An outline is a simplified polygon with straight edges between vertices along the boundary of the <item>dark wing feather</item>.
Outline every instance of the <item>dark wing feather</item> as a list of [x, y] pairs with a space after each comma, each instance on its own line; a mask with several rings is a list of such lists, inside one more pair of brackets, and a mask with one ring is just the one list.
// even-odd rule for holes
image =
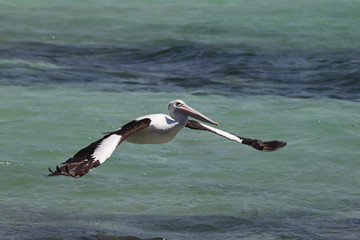
[[263, 151], [274, 151], [283, 147], [286, 146], [286, 142], [274, 140], [275, 141], [270, 141], [264, 142], [260, 140], [256, 139], [246, 138], [240, 137], [234, 134], [223, 131], [219, 129], [214, 128], [193, 120], [189, 120], [185, 127], [187, 127], [191, 129], [209, 131], [233, 141], [237, 141], [238, 142], [252, 147], [258, 150]]
[[239, 137], [241, 140], [242, 138], [242, 143], [252, 147], [258, 150], [263, 151], [273, 151], [277, 150], [286, 146], [286, 142], [274, 140], [272, 141], [268, 141], [264, 142], [260, 140], [256, 139], [246, 138]]
[[[80, 177], [84, 175], [89, 172], [93, 168], [98, 167], [102, 163], [111, 155], [113, 150], [123, 141], [132, 134], [136, 132], [149, 126], [151, 121], [149, 118], [138, 120], [139, 121], [134, 120], [126, 124], [116, 131], [108, 133], [102, 138], [92, 143], [86, 147], [78, 151], [73, 157], [62, 163], [61, 167], [57, 166], [55, 171], [52, 171], [49, 167], [50, 174], [47, 176], [53, 176], [62, 175], [74, 177]], [[109, 150], [107, 148], [107, 154], [106, 158], [99, 159], [94, 155], [95, 151], [99, 149], [102, 145], [106, 143], [110, 138], [114, 138], [116, 141], [111, 141], [111, 144], [113, 144]]]

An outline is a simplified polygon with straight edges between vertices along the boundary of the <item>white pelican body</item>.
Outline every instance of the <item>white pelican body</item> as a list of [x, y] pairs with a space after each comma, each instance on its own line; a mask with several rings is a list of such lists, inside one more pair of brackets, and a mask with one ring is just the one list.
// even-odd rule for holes
[[120, 143], [124, 141], [139, 144], [160, 144], [168, 142], [174, 138], [180, 130], [186, 127], [192, 129], [209, 131], [217, 134], [230, 140], [245, 144], [262, 151], [273, 151], [285, 146], [287, 142], [275, 141], [263, 142], [257, 139], [245, 138], [214, 128], [193, 120], [188, 120], [188, 117], [192, 117], [201, 121], [217, 125], [218, 124], [206, 116], [185, 104], [182, 100], [169, 101], [168, 107], [169, 115], [161, 114], [151, 114], [140, 117], [124, 125], [116, 131], [109, 133], [102, 138], [92, 143], [79, 151], [71, 158], [64, 162], [62, 167], [56, 167], [56, 171], [52, 171], [49, 167], [50, 172], [49, 176], [66, 175], [64, 176], [80, 177], [86, 174], [93, 168], [97, 167], [103, 163], [109, 158]]
[[152, 114], [148, 115], [134, 119], [138, 121], [147, 118], [151, 119], [150, 126], [139, 131], [135, 133], [128, 137], [125, 141], [138, 144], [160, 144], [168, 142], [172, 140], [176, 136], [178, 132], [184, 128], [187, 122], [187, 117], [184, 117], [177, 121], [167, 115], [163, 114]]

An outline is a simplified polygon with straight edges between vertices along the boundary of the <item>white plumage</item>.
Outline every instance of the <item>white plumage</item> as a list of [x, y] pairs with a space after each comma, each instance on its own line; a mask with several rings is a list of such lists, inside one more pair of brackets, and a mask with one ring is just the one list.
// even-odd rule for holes
[[121, 135], [113, 134], [106, 138], [98, 145], [93, 154], [91, 154], [92, 158], [96, 161], [99, 161], [100, 163], [101, 164], [112, 155], [112, 154], [121, 140]]
[[66, 175], [64, 176], [80, 177], [89, 172], [92, 168], [97, 167], [105, 162], [110, 157], [117, 147], [123, 141], [140, 144], [161, 144], [172, 140], [177, 134], [181, 130], [185, 127], [192, 129], [209, 131], [233, 141], [248, 145], [256, 149], [264, 151], [273, 151], [285, 146], [287, 142], [275, 141], [263, 142], [257, 139], [243, 138], [216, 128], [203, 124], [193, 120], [188, 120], [188, 117], [192, 117], [198, 120], [216, 125], [218, 124], [201, 113], [185, 104], [182, 100], [169, 101], [168, 107], [169, 115], [161, 114], [151, 114], [140, 117], [124, 125], [116, 131], [110, 133], [77, 152], [73, 157], [64, 162], [61, 167], [56, 166], [56, 172], [49, 169], [51, 173], [47, 176]]

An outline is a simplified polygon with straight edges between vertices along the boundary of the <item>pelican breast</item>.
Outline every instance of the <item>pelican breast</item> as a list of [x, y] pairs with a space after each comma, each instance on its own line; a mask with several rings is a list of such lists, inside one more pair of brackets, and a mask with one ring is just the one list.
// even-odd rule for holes
[[182, 119], [178, 122], [169, 116], [164, 114], [151, 114], [149, 115], [143, 116], [136, 119], [137, 121], [148, 117], [151, 121], [150, 126], [139, 131], [135, 133], [130, 136], [125, 140], [132, 143], [143, 144], [160, 144], [168, 142], [172, 140], [177, 134], [187, 123], [187, 118]]

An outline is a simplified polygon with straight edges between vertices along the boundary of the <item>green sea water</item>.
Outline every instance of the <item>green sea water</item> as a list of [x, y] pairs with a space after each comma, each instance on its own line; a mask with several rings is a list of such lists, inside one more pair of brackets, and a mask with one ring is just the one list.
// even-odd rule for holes
[[22, 0], [6, 1], [0, 1], [2, 19], [6, 21], [1, 27], [2, 37], [1, 41], [36, 41], [69, 44], [109, 44], [114, 43], [123, 45], [142, 44], [147, 43], [151, 45], [158, 42], [186, 41], [236, 47], [243, 47], [247, 46], [254, 51], [265, 51], [281, 49], [300, 49], [333, 48], [338, 49], [359, 48], [359, 42], [360, 34], [357, 27], [360, 20], [358, 14], [359, 2], [351, 0], [345, 0], [340, 2], [328, 0], [308, 1], [267, 0], [253, 1], [223, 1], [219, 0], [203, 1], [127, 1], [119, 2], [115, 0], [97, 1], [26, 1]]
[[[106, 93], [106, 100], [102, 91], [82, 91], [71, 89], [27, 88], [11, 86], [1, 88], [1, 174], [2, 184], [1, 199], [1, 235], [10, 239], [52, 237], [70, 238], [95, 235], [100, 233], [114, 236], [131, 235], [147, 237], [161, 236], [171, 239], [186, 239], [194, 237], [200, 239], [276, 238], [282, 236], [290, 238], [312, 238], [318, 235], [325, 238], [354, 239], [358, 236], [359, 196], [359, 120], [358, 103], [338, 100], [321, 99], [315, 100], [260, 96], [237, 98], [183, 94]], [[166, 101], [180, 96], [190, 104], [218, 121], [220, 128], [247, 137], [254, 137], [266, 140], [277, 139], [286, 140], [289, 144], [279, 152], [267, 153], [259, 152], [210, 134], [185, 129], [172, 142], [162, 145], [139, 145], [123, 143], [109, 161], [81, 179], [43, 177], [47, 172], [47, 167], [52, 167], [67, 159], [79, 149], [102, 135], [103, 131], [111, 130], [138, 116], [151, 112], [166, 112]]]
[[[360, 183], [359, 38], [359, 1], [314, 1], [109, 1], [0, 1], [0, 239], [149, 239], [153, 238], [184, 239], [358, 239], [360, 235]], [[111, 131], [140, 116], [152, 113], [167, 113], [167, 102], [178, 98], [218, 122], [220, 129], [245, 137], [288, 141], [285, 148], [275, 152], [261, 152], [210, 133], [184, 129], [170, 143], [158, 145], [138, 145], [125, 142], [120, 145], [111, 158], [82, 178], [46, 177], [48, 167], [53, 168], [90, 143], [102, 137], [104, 132]]]

